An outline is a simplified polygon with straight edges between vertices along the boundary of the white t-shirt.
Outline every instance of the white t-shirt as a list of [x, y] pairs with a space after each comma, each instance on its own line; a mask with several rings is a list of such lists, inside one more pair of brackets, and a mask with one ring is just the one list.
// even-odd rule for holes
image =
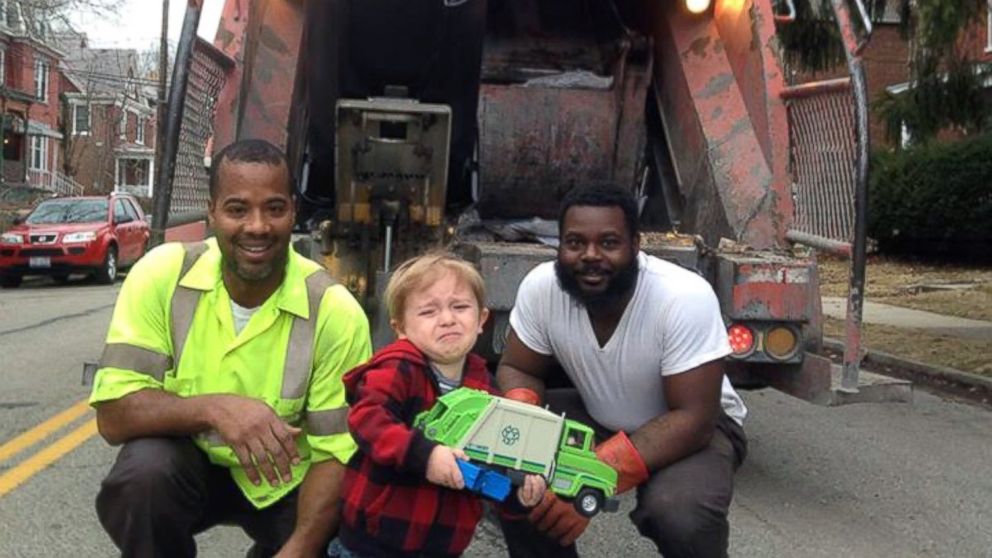
[[[521, 283], [509, 323], [520, 340], [533, 351], [556, 358], [576, 386], [591, 417], [610, 430], [632, 431], [668, 410], [661, 377], [682, 373], [730, 354], [731, 350], [716, 296], [708, 283], [695, 273], [642, 252], [638, 254], [639, 273], [635, 291], [613, 334], [604, 347], [600, 347], [585, 308], [560, 288], [552, 262], [543, 263], [530, 272]], [[724, 376], [721, 400], [722, 407], [731, 418], [742, 425], [747, 412], [744, 403]]]
[[232, 314], [236, 335], [239, 335], [249, 321], [252, 315], [257, 312], [260, 307], [247, 308], [240, 305], [231, 300]]

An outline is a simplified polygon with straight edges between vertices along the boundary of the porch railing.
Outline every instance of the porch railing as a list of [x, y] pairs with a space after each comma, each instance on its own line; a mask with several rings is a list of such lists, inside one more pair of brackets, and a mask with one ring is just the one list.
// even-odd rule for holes
[[58, 171], [51, 171], [40, 169], [28, 169], [28, 184], [34, 187], [53, 191], [64, 196], [78, 196], [84, 194], [84, 189], [82, 185], [71, 178]]

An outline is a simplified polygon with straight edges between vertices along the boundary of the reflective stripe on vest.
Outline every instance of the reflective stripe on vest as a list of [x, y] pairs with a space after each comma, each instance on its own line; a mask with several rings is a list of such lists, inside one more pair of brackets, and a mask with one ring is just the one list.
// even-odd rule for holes
[[[348, 407], [319, 411], [310, 411], [305, 414], [306, 431], [309, 435], [318, 436], [327, 436], [344, 433], [348, 431], [347, 421]], [[199, 439], [211, 447], [219, 447], [227, 445], [217, 430], [209, 430], [198, 435]]]
[[166, 372], [173, 368], [173, 360], [171, 356], [133, 345], [120, 343], [107, 343], [104, 349], [99, 364], [100, 368], [110, 367], [130, 370], [151, 376], [161, 383], [164, 379]]
[[[193, 321], [194, 314], [200, 298], [202, 291], [177, 285], [172, 297], [170, 314], [173, 348], [173, 357], [177, 368], [181, 360], [181, 355]], [[181, 281], [202, 255], [206, 252], [208, 247], [205, 242], [183, 244], [185, 253], [177, 282]]]
[[[192, 316], [199, 299], [199, 291], [188, 289], [180, 289], [178, 285], [173, 297], [171, 310], [173, 351], [175, 357], [133, 345], [121, 343], [106, 344], [99, 364], [100, 368], [110, 367], [130, 370], [150, 376], [160, 382], [164, 380], [166, 372], [179, 362], [179, 358], [192, 321]], [[178, 279], [185, 276], [199, 258], [209, 248], [205, 242], [184, 244], [185, 253]], [[190, 316], [189, 321], [184, 320], [186, 315]], [[177, 326], [184, 329], [177, 331]], [[181, 318], [178, 322], [177, 316]]]
[[342, 408], [319, 411], [310, 411], [306, 413], [305, 420], [307, 431], [311, 434], [317, 436], [326, 436], [334, 434], [343, 433], [348, 431], [347, 421], [348, 407]]
[[318, 270], [306, 278], [306, 282], [310, 319], [305, 320], [295, 316], [291, 328], [284, 369], [281, 399], [297, 399], [304, 396], [309, 382], [312, 368], [313, 350], [318, 311], [324, 292], [334, 284], [334, 280], [323, 270]]

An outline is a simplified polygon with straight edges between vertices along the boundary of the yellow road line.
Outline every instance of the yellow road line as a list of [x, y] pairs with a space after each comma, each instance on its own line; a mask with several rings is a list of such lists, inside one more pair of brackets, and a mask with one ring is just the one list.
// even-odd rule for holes
[[49, 445], [0, 476], [0, 497], [2, 497], [86, 441], [97, 433], [96, 419], [91, 419], [76, 429]]
[[24, 433], [0, 446], [0, 463], [17, 454], [84, 415], [90, 408], [87, 401], [83, 400]]

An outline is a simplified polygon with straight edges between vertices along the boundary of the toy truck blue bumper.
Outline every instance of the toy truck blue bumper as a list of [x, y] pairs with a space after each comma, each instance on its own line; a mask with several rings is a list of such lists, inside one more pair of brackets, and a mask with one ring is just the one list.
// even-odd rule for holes
[[503, 502], [507, 497], [511, 489], [511, 479], [505, 475], [473, 464], [462, 460], [456, 460], [462, 474], [466, 489], [496, 501]]

